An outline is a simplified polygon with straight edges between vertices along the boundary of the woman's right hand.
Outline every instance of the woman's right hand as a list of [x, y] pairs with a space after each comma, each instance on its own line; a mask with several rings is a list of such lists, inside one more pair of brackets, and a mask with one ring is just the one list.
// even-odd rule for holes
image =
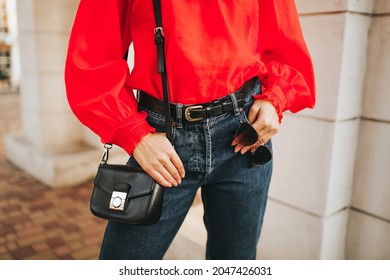
[[164, 133], [149, 133], [148, 135], [144, 136], [136, 146], [133, 152], [133, 156], [144, 170], [146, 172], [158, 183], [162, 186], [167, 187], [177, 186], [185, 176], [185, 170], [182, 162], [172, 145], [166, 137]]

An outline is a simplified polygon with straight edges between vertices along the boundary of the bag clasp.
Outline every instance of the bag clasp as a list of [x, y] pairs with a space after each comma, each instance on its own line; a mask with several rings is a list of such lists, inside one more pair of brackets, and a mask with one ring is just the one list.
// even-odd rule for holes
[[114, 191], [111, 196], [109, 208], [113, 210], [122, 211], [124, 211], [125, 204], [127, 195], [127, 193], [123, 192]]

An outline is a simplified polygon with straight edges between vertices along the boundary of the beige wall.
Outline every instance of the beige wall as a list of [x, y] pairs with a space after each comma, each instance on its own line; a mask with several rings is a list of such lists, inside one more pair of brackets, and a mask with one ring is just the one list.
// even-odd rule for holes
[[[317, 78], [318, 100], [315, 110], [306, 110], [296, 115], [286, 113], [281, 131], [274, 141], [274, 159], [275, 167], [264, 228], [259, 247], [258, 258], [273, 259], [390, 259], [390, 246], [387, 241], [390, 231], [389, 185], [390, 149], [388, 142], [390, 138], [390, 100], [388, 79], [390, 72], [390, 0], [296, 0], [304, 33], [313, 58]], [[19, 34], [21, 57], [21, 95], [23, 115], [23, 131], [18, 135], [10, 135], [5, 142], [8, 158], [27, 172], [49, 185], [56, 187], [74, 185], [94, 175], [100, 151], [96, 148], [97, 138], [82, 128], [69, 109], [66, 101], [63, 80], [63, 69], [68, 35], [77, 6], [78, 0], [18, 0]], [[183, 243], [174, 243], [169, 256], [177, 258], [203, 258], [205, 234], [201, 219], [202, 212], [200, 204], [190, 215], [177, 238], [192, 244], [192, 252], [186, 252]]]
[[390, 259], [390, 176], [390, 73], [390, 0], [376, 0], [369, 35], [369, 44], [367, 52], [367, 64], [361, 120], [353, 185], [354, 187], [348, 231], [347, 248], [347, 257], [351, 259]]

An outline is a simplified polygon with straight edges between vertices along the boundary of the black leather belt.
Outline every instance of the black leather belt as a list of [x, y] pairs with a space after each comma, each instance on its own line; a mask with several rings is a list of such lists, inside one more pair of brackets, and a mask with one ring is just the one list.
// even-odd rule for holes
[[[183, 118], [190, 122], [194, 122], [203, 120], [207, 118], [214, 117], [218, 116], [222, 114], [233, 110], [233, 104], [230, 96], [225, 96], [225, 97], [212, 101], [208, 103], [198, 104], [186, 105], [182, 107], [182, 114]], [[138, 101], [139, 105], [150, 110], [160, 114], [164, 115], [164, 101], [153, 97], [142, 91], [138, 92]], [[246, 82], [244, 84], [240, 89], [235, 92], [236, 99], [239, 108], [243, 107], [245, 103], [245, 97], [253, 88], [257, 79], [258, 78], [254, 77]], [[173, 103], [170, 104], [171, 110], [171, 115], [173, 119], [178, 119], [176, 118], [177, 112], [177, 105]]]

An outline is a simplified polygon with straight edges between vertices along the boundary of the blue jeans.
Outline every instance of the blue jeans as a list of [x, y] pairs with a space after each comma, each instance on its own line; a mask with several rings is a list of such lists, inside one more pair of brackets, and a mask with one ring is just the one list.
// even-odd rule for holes
[[[250, 152], [243, 155], [234, 153], [234, 149], [230, 144], [240, 123], [246, 120], [246, 116], [252, 103], [252, 95], [260, 93], [260, 85], [258, 81], [252, 92], [247, 95], [243, 110], [238, 110], [234, 94], [230, 94], [235, 106], [234, 111], [199, 122], [191, 123], [184, 121], [178, 116], [173, 129], [173, 144], [184, 165], [186, 172], [186, 176], [178, 187], [166, 188], [164, 193], [163, 212], [159, 222], [150, 226], [140, 226], [108, 221], [99, 259], [162, 259], [180, 227], [193, 201], [197, 191], [200, 186], [204, 210], [204, 223], [207, 230], [206, 259], [256, 259], [256, 249], [263, 221], [272, 169], [272, 161], [260, 167], [250, 166]], [[145, 109], [148, 114], [148, 122], [160, 132], [165, 131], [164, 116]], [[128, 164], [138, 165], [134, 158], [130, 158]]]

